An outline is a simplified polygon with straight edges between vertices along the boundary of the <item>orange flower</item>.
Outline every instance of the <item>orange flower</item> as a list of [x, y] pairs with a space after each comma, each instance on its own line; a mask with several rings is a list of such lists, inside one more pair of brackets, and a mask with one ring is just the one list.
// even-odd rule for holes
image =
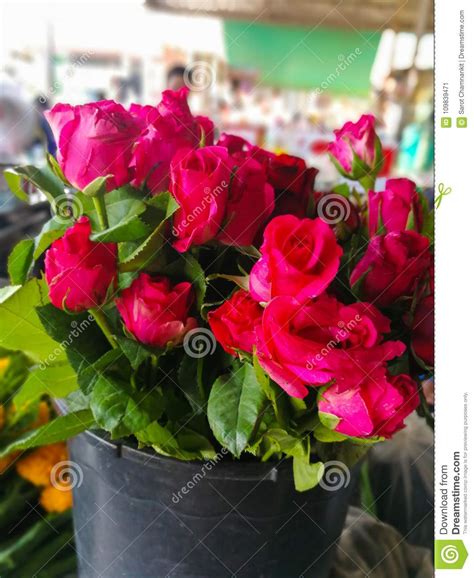
[[68, 456], [65, 443], [57, 443], [51, 445], [40, 447], [19, 460], [16, 466], [17, 473], [23, 478], [29, 481], [36, 486], [49, 486], [51, 483], [51, 472], [55, 464], [58, 462], [67, 460]]
[[40, 496], [40, 505], [48, 512], [55, 512], [60, 513], [65, 511], [72, 507], [72, 491], [63, 489], [51, 485], [43, 489]]
[[31, 430], [46, 424], [50, 418], [50, 409], [48, 403], [45, 401], [40, 401], [38, 409], [38, 415], [31, 427]]
[[4, 374], [10, 363], [10, 359], [7, 357], [5, 357], [0, 359], [0, 376], [2, 376]]
[[[0, 430], [2, 429], [5, 423], [5, 411], [4, 406], [0, 404]], [[2, 361], [1, 359], [0, 362]]]

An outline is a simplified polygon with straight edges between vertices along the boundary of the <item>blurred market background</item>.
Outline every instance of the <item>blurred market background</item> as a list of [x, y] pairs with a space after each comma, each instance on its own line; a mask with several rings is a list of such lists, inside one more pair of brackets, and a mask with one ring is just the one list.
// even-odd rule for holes
[[[191, 88], [190, 102], [193, 113], [211, 115], [219, 131], [233, 132], [274, 151], [298, 155], [321, 171], [316, 182], [318, 190], [326, 190], [339, 179], [325, 152], [334, 129], [370, 110], [377, 118], [385, 156], [384, 176], [406, 175], [428, 190], [432, 184], [433, 144], [433, 17], [431, 0], [315, 0], [205, 0], [95, 0], [58, 2], [5, 0], [1, 3], [0, 140], [0, 163], [3, 168], [20, 163], [39, 163], [47, 146], [52, 153], [56, 148], [41, 113], [57, 102], [80, 103], [108, 98], [124, 103], [158, 103], [162, 89], [187, 85]], [[31, 191], [32, 207], [21, 206], [11, 195], [3, 179], [0, 185], [0, 277], [5, 277], [6, 255], [18, 239], [35, 233], [47, 216], [40, 197]]]

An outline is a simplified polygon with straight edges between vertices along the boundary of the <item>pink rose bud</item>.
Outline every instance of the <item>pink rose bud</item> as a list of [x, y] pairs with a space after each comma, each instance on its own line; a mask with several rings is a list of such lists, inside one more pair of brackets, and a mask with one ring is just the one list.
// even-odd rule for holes
[[188, 316], [189, 311], [194, 299], [194, 295], [192, 285], [186, 281], [173, 286], [167, 277], [154, 277], [142, 272], [133, 282], [129, 288], [125, 289], [115, 301], [126, 328], [141, 343], [157, 347], [164, 347], [170, 344], [179, 345], [188, 331], [197, 327], [197, 320]]
[[110, 175], [106, 185], [108, 192], [130, 182], [132, 175], [129, 166], [132, 156], [133, 144], [140, 134], [140, 126], [134, 117], [119, 104], [109, 100], [98, 102], [74, 106], [58, 104], [45, 114], [53, 132], [58, 147], [57, 160], [65, 176], [74, 187], [81, 190], [97, 178]]
[[225, 213], [231, 176], [231, 160], [225, 147], [211, 146], [195, 150], [189, 149], [181, 149], [174, 157], [171, 164], [171, 192], [180, 206], [174, 215], [173, 234], [175, 238], [174, 247], [180, 252], [185, 252], [192, 246], [204, 244], [217, 236]]
[[336, 416], [340, 421], [334, 429], [340, 433], [350, 436], [362, 438], [373, 437], [391, 438], [396, 432], [403, 428], [405, 418], [420, 405], [417, 384], [412, 378], [407, 375], [388, 376], [382, 371], [376, 371], [360, 384], [348, 389], [341, 388], [336, 384], [329, 387], [323, 394], [319, 404], [319, 411]]
[[271, 220], [264, 232], [264, 242], [261, 248], [262, 257], [253, 267], [250, 276], [250, 289], [255, 300], [266, 302], [275, 296], [288, 295], [301, 300], [318, 296], [325, 290], [337, 274], [343, 249], [338, 244], [335, 235], [330, 226], [319, 219], [299, 219], [292, 215], [282, 215]]
[[367, 114], [361, 116], [357, 123], [349, 122], [345, 123], [342, 128], [334, 131], [335, 137], [335, 141], [329, 145], [328, 150], [335, 165], [339, 172], [345, 177], [354, 180], [358, 180], [369, 175], [375, 175], [379, 170], [382, 159], [381, 144], [374, 127], [375, 123], [375, 119], [373, 115]]
[[406, 230], [411, 220], [413, 229], [420, 233], [422, 225], [422, 211], [417, 192], [415, 183], [409, 179], [403, 178], [387, 180], [384, 191], [377, 192], [371, 191], [368, 192], [369, 225], [369, 235], [372, 236], [386, 232], [397, 232]]
[[81, 217], [75, 224], [66, 231], [63, 237], [53, 242], [46, 254], [45, 263], [45, 275], [51, 301], [56, 307], [76, 312], [99, 307], [105, 302], [109, 288], [115, 284], [116, 276], [117, 246], [111, 243], [96, 243], [90, 240], [91, 228], [88, 217]]
[[365, 253], [355, 267], [350, 278], [352, 288], [357, 282], [361, 284], [360, 290], [363, 298], [383, 307], [389, 305], [402, 296], [411, 297], [418, 281], [422, 281], [423, 276], [427, 275], [431, 261], [431, 256], [429, 250], [430, 242], [427, 238], [413, 231], [402, 231], [372, 237]]
[[225, 351], [233, 355], [237, 355], [236, 350], [252, 353], [256, 340], [255, 330], [262, 317], [263, 309], [258, 303], [253, 300], [249, 293], [243, 290], [238, 290], [226, 301], [219, 307], [209, 313], [208, 318], [209, 324], [218, 342], [221, 344]]

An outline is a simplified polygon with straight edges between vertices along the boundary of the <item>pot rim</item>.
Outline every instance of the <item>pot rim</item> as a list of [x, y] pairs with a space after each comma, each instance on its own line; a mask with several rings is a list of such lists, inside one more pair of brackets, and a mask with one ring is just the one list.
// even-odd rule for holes
[[[151, 448], [139, 448], [129, 439], [111, 440], [108, 433], [102, 430], [85, 430], [81, 435], [85, 434], [90, 445], [100, 445], [109, 451], [115, 453], [117, 457], [136, 462], [149, 467], [158, 468], [178, 468], [190, 473], [205, 468], [209, 463], [213, 467], [206, 472], [206, 477], [213, 479], [250, 480], [264, 478], [274, 481], [281, 477], [292, 478], [292, 461], [287, 458], [272, 462], [244, 461], [234, 459], [228, 462], [224, 459], [192, 460], [180, 460], [173, 457], [161, 455]], [[227, 450], [226, 455], [231, 453]]]

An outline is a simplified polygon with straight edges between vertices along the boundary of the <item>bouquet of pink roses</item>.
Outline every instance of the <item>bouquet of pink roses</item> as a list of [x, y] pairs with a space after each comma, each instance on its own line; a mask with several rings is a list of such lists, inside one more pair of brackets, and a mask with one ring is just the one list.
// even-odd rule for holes
[[[178, 92], [165, 91], [158, 107], [133, 105], [128, 110], [111, 100], [77, 106], [59, 104], [46, 114], [58, 144], [57, 159], [50, 157], [46, 168], [18, 167], [5, 174], [12, 191], [25, 200], [23, 180], [32, 181], [50, 200], [54, 214], [36, 239], [26, 239], [14, 248], [8, 264], [12, 286], [2, 290], [0, 309], [1, 347], [24, 351], [31, 361], [30, 375], [21, 387], [23, 401], [46, 394], [70, 400], [68, 414], [2, 448], [1, 455], [45, 443], [53, 443], [92, 427], [106, 430], [112, 438], [132, 438], [166, 456], [187, 460], [211, 458], [224, 448], [236, 458], [271, 459], [292, 458], [296, 487], [302, 491], [317, 485], [327, 460], [338, 458], [350, 465], [372, 444], [389, 438], [403, 427], [405, 418], [420, 405], [420, 379], [433, 365], [433, 285], [432, 218], [425, 200], [409, 179], [389, 179], [381, 192], [373, 189], [383, 158], [372, 115], [337, 130], [329, 152], [341, 175], [363, 186], [338, 185], [329, 193], [314, 192], [315, 169], [308, 168], [302, 159], [284, 154], [276, 155], [226, 133], [215, 142], [212, 120], [190, 114], [185, 88]], [[44, 275], [32, 277], [33, 263], [44, 255]]]

